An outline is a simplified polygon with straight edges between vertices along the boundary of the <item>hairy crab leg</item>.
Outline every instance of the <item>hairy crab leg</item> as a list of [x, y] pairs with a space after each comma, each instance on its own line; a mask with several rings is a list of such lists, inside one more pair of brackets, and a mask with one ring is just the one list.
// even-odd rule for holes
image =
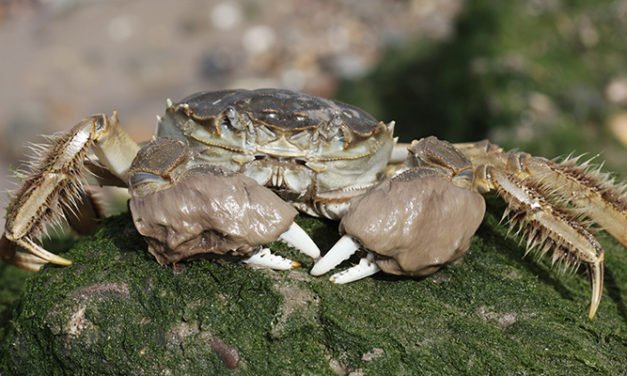
[[490, 165], [509, 172], [522, 179], [531, 181], [537, 190], [550, 196], [559, 196], [562, 202], [566, 202], [580, 209], [580, 213], [587, 216], [600, 225], [623, 245], [627, 247], [627, 185], [616, 184], [608, 174], [592, 168], [589, 162], [577, 164], [578, 158], [569, 158], [560, 162], [551, 161], [544, 158], [532, 156], [526, 153], [511, 153], [505, 152], [499, 147], [486, 141], [474, 143], [453, 144], [454, 146], [470, 159], [475, 166], [484, 165]]
[[262, 249], [250, 257], [243, 261], [243, 263], [253, 266], [263, 268], [269, 268], [275, 270], [288, 270], [300, 267], [301, 264], [297, 261], [294, 261], [272, 253], [270, 249], [266, 248], [262, 248]]
[[623, 245], [627, 247], [627, 201], [626, 188], [616, 186], [610, 177], [597, 171], [590, 171], [584, 166], [577, 166], [574, 160], [568, 160], [558, 163], [539, 158], [535, 158], [528, 155], [522, 155], [521, 165], [529, 172], [529, 178], [548, 191], [553, 191], [578, 208], [595, 222], [600, 225]]
[[121, 180], [126, 181], [129, 166], [139, 148], [119, 126], [116, 114], [109, 118], [105, 115], [95, 115], [81, 121], [67, 133], [59, 137], [52, 138], [52, 144], [42, 148], [38, 160], [31, 162], [31, 171], [27, 173], [24, 183], [10, 204], [7, 214], [4, 238], [16, 244], [35, 257], [26, 258], [21, 251], [12, 252], [10, 247], [1, 248], [0, 253], [6, 261], [36, 271], [47, 262], [62, 265], [70, 265], [71, 261], [48, 252], [33, 240], [44, 234], [50, 225], [60, 224], [67, 219], [66, 213], [79, 212], [85, 197], [86, 170], [84, 163], [90, 147], [98, 157], [100, 162]]
[[504, 217], [510, 217], [510, 224], [527, 234], [527, 251], [536, 250], [542, 255], [553, 249], [553, 262], [564, 261], [566, 267], [575, 267], [581, 262], [588, 264], [592, 290], [589, 318], [594, 318], [601, 298], [603, 285], [604, 250], [588, 229], [589, 225], [582, 222], [580, 217], [587, 217], [599, 224], [623, 245], [627, 246], [627, 186], [616, 184], [610, 175], [591, 168], [589, 161], [578, 165], [577, 158], [568, 158], [560, 163], [523, 153], [504, 152], [502, 148], [487, 141], [453, 145], [478, 166], [475, 183], [480, 191], [496, 190], [509, 204]]
[[515, 176], [490, 167], [483, 167], [479, 172], [483, 184], [495, 190], [509, 204], [504, 217], [509, 217], [511, 226], [523, 231], [527, 238], [527, 253], [533, 250], [537, 251], [541, 256], [552, 250], [553, 254], [553, 262], [562, 261], [566, 267], [576, 267], [581, 261], [588, 265], [590, 272], [592, 294], [589, 312], [589, 317], [593, 319], [600, 303], [603, 287], [604, 252], [602, 247], [590, 232], [571, 215], [567, 212], [551, 205], [534, 187], [523, 180]]

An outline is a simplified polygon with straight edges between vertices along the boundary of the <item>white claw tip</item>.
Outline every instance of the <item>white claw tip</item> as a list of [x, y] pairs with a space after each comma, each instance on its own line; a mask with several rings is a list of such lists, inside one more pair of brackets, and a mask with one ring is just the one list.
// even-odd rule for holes
[[350, 235], [345, 235], [319, 260], [318, 260], [310, 272], [313, 276], [318, 276], [326, 273], [342, 262], [347, 259], [361, 247]]
[[284, 233], [279, 236], [279, 240], [281, 240], [303, 253], [316, 260], [320, 258], [320, 251], [318, 247], [304, 230], [299, 226], [295, 223], [292, 223], [289, 229]]
[[272, 254], [271, 250], [267, 248], [263, 248], [252, 256], [245, 260], [243, 262], [252, 266], [263, 268], [268, 268], [276, 270], [288, 270], [300, 267], [300, 262], [291, 260], [278, 255]]
[[358, 264], [352, 267], [341, 272], [335, 274], [330, 277], [330, 281], [336, 284], [344, 284], [359, 280], [374, 274], [381, 270], [373, 259], [372, 254], [369, 254], [367, 258], [362, 258]]

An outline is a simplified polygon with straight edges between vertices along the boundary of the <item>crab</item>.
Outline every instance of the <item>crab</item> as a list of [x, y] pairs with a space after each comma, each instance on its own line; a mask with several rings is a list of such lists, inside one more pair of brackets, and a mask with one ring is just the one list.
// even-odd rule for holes
[[[51, 225], [67, 222], [80, 233], [93, 228], [100, 213], [90, 185], [129, 187], [131, 213], [136, 230], [146, 239], [148, 250], [160, 264], [173, 264], [186, 259], [207, 256], [237, 258], [254, 266], [282, 270], [298, 267], [300, 262], [277, 255], [264, 246], [279, 239], [315, 260], [311, 275], [324, 275], [359, 250], [363, 255], [358, 264], [329, 277], [334, 283], [348, 283], [381, 271], [396, 275], [425, 276], [462, 257], [469, 248], [472, 237], [482, 221], [486, 207], [482, 194], [494, 190], [507, 204], [504, 215], [511, 227], [527, 239], [527, 252], [552, 253], [552, 261], [574, 268], [583, 262], [589, 270], [592, 293], [588, 317], [594, 318], [601, 299], [603, 286], [604, 250], [593, 235], [590, 223], [594, 221], [627, 247], [627, 199], [624, 186], [576, 158], [554, 161], [520, 152], [508, 152], [487, 141], [456, 144], [430, 137], [401, 145], [393, 135], [394, 122], [382, 123], [363, 110], [344, 103], [280, 89], [209, 91], [194, 94], [176, 103], [168, 100], [164, 117], [158, 116], [157, 134], [142, 147], [131, 139], [119, 124], [117, 113], [94, 115], [82, 120], [67, 133], [50, 138], [50, 144], [33, 148], [38, 152], [7, 209], [5, 230], [0, 242], [0, 254], [5, 261], [26, 269], [37, 270], [47, 263], [68, 266], [72, 261], [45, 250], [38, 241]], [[342, 237], [323, 257], [314, 241], [295, 222], [298, 211], [314, 216], [338, 220]]]

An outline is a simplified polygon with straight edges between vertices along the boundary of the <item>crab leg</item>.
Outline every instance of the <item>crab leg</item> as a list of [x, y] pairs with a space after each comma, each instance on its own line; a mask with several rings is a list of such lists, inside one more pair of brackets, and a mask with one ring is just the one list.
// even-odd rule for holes
[[38, 270], [41, 266], [47, 262], [43, 259], [33, 254], [22, 251], [18, 249], [16, 244], [8, 240], [4, 234], [0, 239], [0, 248], [3, 252], [0, 252], [0, 259], [26, 270]]
[[558, 195], [562, 200], [580, 209], [582, 214], [584, 214], [600, 225], [623, 245], [627, 247], [627, 186], [617, 185], [609, 175], [592, 169], [588, 161], [577, 166], [577, 158], [569, 158], [559, 163], [538, 157], [534, 157], [526, 153], [506, 153], [499, 147], [486, 141], [457, 144], [453, 145], [470, 159], [475, 166], [484, 165], [491, 165], [497, 168], [511, 173], [522, 179], [527, 179], [532, 182], [536, 189], [548, 195]]
[[594, 317], [600, 301], [603, 287], [603, 249], [580, 219], [584, 215], [599, 224], [623, 245], [627, 246], [627, 187], [616, 184], [610, 176], [597, 170], [592, 170], [588, 162], [577, 165], [578, 158], [568, 158], [560, 163], [522, 153], [506, 153], [499, 147], [486, 141], [474, 143], [455, 144], [456, 148], [472, 161], [473, 165], [478, 166], [475, 182], [476, 187], [483, 191], [496, 190], [509, 205], [504, 217], [509, 216], [512, 227], [516, 226], [527, 235], [527, 250], [536, 249], [542, 255], [553, 249], [553, 262], [564, 261], [566, 267], [575, 267], [581, 262], [588, 264], [592, 288], [592, 294], [589, 316]]
[[571, 215], [567, 212], [554, 207], [531, 185], [515, 176], [490, 167], [483, 167], [479, 174], [485, 185], [495, 190], [509, 204], [504, 217], [509, 217], [511, 227], [518, 227], [518, 231], [523, 231], [527, 238], [527, 253], [535, 249], [540, 255], [546, 254], [549, 250], [553, 250], [553, 262], [562, 261], [566, 267], [576, 267], [581, 261], [588, 265], [590, 272], [592, 294], [589, 312], [589, 317], [594, 318], [599, 305], [603, 288], [604, 250], [592, 234]]
[[627, 195], [625, 195], [625, 187], [615, 186], [609, 177], [597, 171], [588, 171], [586, 166], [577, 166], [574, 160], [567, 160], [559, 164], [540, 158], [534, 158], [524, 154], [521, 163], [529, 173], [529, 177], [548, 191], [554, 191], [575, 206], [583, 211], [594, 221], [600, 225], [623, 245], [627, 247]]
[[87, 188], [77, 197], [77, 203], [76, 208], [66, 207], [63, 208], [63, 213], [71, 228], [80, 235], [85, 235], [94, 231], [98, 224], [98, 220], [104, 218], [104, 213], [97, 196]]
[[11, 247], [1, 247], [0, 253], [6, 261], [35, 271], [48, 262], [60, 265], [70, 265], [71, 261], [48, 252], [37, 244], [34, 240], [46, 232], [48, 226], [63, 223], [67, 217], [66, 213], [77, 213], [80, 219], [81, 202], [85, 202], [85, 178], [87, 170], [84, 164], [88, 151], [91, 147], [105, 167], [121, 180], [126, 180], [129, 166], [139, 148], [119, 126], [116, 114], [109, 118], [105, 115], [95, 115], [81, 121], [69, 132], [52, 140], [52, 144], [43, 148], [38, 160], [30, 163], [32, 168], [10, 205], [7, 215], [4, 238], [18, 245], [34, 257], [26, 257], [22, 251], [12, 252]]

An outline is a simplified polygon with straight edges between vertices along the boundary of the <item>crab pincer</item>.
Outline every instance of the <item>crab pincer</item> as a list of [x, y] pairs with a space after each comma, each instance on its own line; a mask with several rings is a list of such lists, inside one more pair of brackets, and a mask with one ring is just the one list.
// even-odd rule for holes
[[375, 273], [381, 270], [390, 274], [416, 276], [424, 276], [434, 273], [445, 264], [460, 258], [469, 247], [471, 238], [482, 221], [485, 205], [480, 194], [453, 185], [439, 170], [428, 168], [419, 168], [406, 171], [394, 178], [385, 181], [367, 194], [355, 200], [340, 224], [340, 230], [344, 235], [328, 253], [316, 263], [311, 272], [314, 276], [324, 274], [349, 257], [359, 249], [368, 250], [367, 256], [361, 259], [359, 264], [347, 270], [333, 275], [330, 279], [336, 283], [348, 283]]
[[340, 230], [344, 235], [329, 252], [314, 265], [311, 274], [320, 275], [329, 271], [360, 249], [366, 250], [366, 254], [357, 265], [331, 276], [330, 280], [339, 284], [352, 282], [380, 271], [394, 275], [424, 276], [434, 273], [444, 265], [462, 257], [469, 247], [471, 238], [481, 223], [485, 210], [485, 202], [480, 194], [470, 189], [473, 177], [465, 171], [470, 168], [470, 163], [451, 147], [443, 151], [445, 163], [421, 163], [412, 167], [392, 178], [387, 179], [366, 194], [352, 201], [350, 208], [340, 223]]
[[205, 254], [239, 256], [248, 264], [280, 270], [293, 269], [301, 264], [274, 254], [262, 246], [276, 240], [284, 241], [314, 259], [319, 258], [319, 249], [304, 231], [294, 222], [297, 212], [292, 206], [284, 202], [274, 193], [246, 176], [203, 164], [195, 163], [192, 153], [184, 141], [167, 138], [159, 138], [142, 149], [138, 154], [131, 167], [129, 182], [132, 197], [130, 207], [136, 228], [147, 240], [149, 252], [162, 264], [172, 264], [184, 259]]

